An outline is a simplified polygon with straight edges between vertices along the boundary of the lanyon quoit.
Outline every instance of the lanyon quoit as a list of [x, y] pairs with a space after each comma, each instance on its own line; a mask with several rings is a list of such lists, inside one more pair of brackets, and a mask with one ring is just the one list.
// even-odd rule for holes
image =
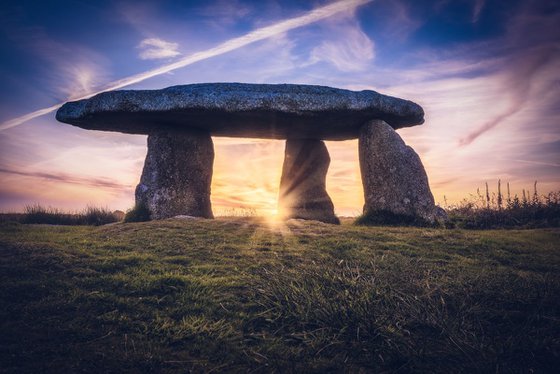
[[162, 219], [179, 215], [213, 218], [210, 196], [214, 154], [212, 136], [286, 139], [285, 156], [280, 185], [279, 210], [285, 218], [311, 219], [331, 223], [338, 223], [333, 204], [324, 186], [330, 159], [324, 140], [343, 140], [359, 138], [359, 156], [365, 199], [364, 214], [393, 214], [432, 223], [440, 217], [442, 211], [435, 206], [425, 170], [417, 154], [403, 142], [394, 129], [419, 125], [424, 122], [424, 110], [413, 102], [368, 91], [357, 92], [321, 86], [281, 84], [208, 83], [176, 86], [160, 90], [129, 90], [105, 92], [88, 99], [65, 103], [56, 114], [57, 120], [86, 129], [148, 135], [148, 150], [142, 175], [135, 194], [136, 202], [147, 207], [153, 219]]

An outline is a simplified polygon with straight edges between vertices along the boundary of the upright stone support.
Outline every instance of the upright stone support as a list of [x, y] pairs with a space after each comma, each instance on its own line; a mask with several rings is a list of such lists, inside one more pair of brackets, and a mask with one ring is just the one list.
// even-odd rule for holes
[[326, 190], [326, 176], [330, 162], [330, 158], [326, 147], [323, 141], [311, 139], [298, 140], [294, 139], [287, 139], [286, 144], [284, 162], [280, 184], [279, 203], [279, 213], [285, 218], [297, 218], [322, 221], [328, 223], [339, 224], [339, 220], [334, 214], [334, 206]]
[[[330, 159], [323, 140], [345, 140], [360, 137], [360, 158], [366, 201], [364, 212], [381, 212], [433, 221], [438, 213], [428, 186], [426, 174], [418, 157], [392, 129], [421, 125], [424, 121], [424, 111], [418, 104], [372, 91], [352, 91], [315, 85], [219, 83], [204, 83], [169, 87], [161, 90], [128, 90], [103, 92], [90, 98], [64, 104], [57, 112], [56, 120], [86, 129], [149, 135], [146, 162], [136, 193], [137, 203], [148, 206], [153, 218], [158, 219], [180, 215], [211, 217], [210, 196], [213, 157], [212, 136], [227, 136], [257, 138], [287, 139], [284, 166], [280, 189], [279, 207], [286, 216], [337, 223], [332, 202], [325, 189], [325, 181]], [[372, 121], [366, 126], [362, 125], [371, 119], [386, 120], [391, 127], [381, 121]]]
[[148, 150], [141, 178], [135, 193], [136, 203], [144, 205], [149, 209], [152, 219], [162, 219], [180, 215], [186, 215], [198, 217], [213, 218], [210, 199], [210, 189], [212, 176], [214, 155], [213, 143], [209, 133], [192, 131], [188, 132], [161, 131], [148, 135]]
[[359, 156], [365, 200], [364, 213], [381, 222], [386, 221], [393, 221], [388, 223], [433, 223], [437, 220], [446, 218], [442, 209], [435, 206], [434, 199], [429, 187], [427, 175], [419, 157], [411, 147], [407, 146], [393, 128], [383, 121], [379, 120], [368, 121], [361, 129], [359, 137]]

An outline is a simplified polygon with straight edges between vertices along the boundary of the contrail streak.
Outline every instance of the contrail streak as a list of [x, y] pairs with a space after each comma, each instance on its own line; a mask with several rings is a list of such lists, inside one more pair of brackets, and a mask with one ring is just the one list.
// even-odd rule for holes
[[[124, 78], [110, 83], [102, 90], [90, 93], [74, 99], [77, 100], [86, 99], [103, 92], [119, 89], [145, 80], [192, 64], [197, 62], [229, 52], [247, 45], [318, 21], [344, 11], [348, 11], [374, 0], [342, 0], [313, 10], [301, 16], [276, 23], [250, 32], [240, 37], [234, 38], [207, 50], [194, 53], [175, 62], [141, 73]], [[5, 122], [0, 125], [0, 131], [8, 129], [22, 124], [34, 118], [47, 114], [56, 110], [65, 103], [61, 103], [47, 108], [41, 109], [13, 119]]]

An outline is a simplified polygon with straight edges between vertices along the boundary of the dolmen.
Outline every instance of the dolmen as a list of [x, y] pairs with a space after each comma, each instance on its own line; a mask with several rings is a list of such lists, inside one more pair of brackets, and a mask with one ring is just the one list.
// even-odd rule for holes
[[424, 123], [424, 111], [418, 104], [368, 90], [358, 92], [322, 86], [281, 84], [208, 83], [176, 86], [158, 90], [128, 90], [104, 92], [88, 99], [65, 103], [56, 114], [56, 120], [86, 129], [148, 135], [148, 150], [141, 178], [135, 192], [136, 204], [147, 207], [153, 220], [183, 215], [213, 218], [210, 195], [214, 153], [212, 136], [279, 139], [286, 139], [285, 155], [280, 184], [278, 207], [283, 217], [316, 220], [329, 223], [338, 223], [333, 204], [326, 190], [325, 181], [330, 159], [324, 140], [359, 139], [359, 158], [365, 200], [364, 215], [395, 216], [433, 224], [441, 215], [430, 190], [426, 173], [419, 157], [396, 133], [396, 129], [418, 125]]

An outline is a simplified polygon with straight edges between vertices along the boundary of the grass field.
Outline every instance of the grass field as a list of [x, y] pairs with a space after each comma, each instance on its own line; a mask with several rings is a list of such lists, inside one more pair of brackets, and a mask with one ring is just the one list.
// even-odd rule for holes
[[285, 224], [271, 224], [260, 218], [224, 218], [213, 220], [171, 220], [98, 226], [64, 226], [0, 224], [0, 372], [251, 372], [413, 372], [555, 372], [560, 362], [560, 229], [475, 231], [423, 228], [357, 227], [345, 222], [340, 226], [292, 220]]

